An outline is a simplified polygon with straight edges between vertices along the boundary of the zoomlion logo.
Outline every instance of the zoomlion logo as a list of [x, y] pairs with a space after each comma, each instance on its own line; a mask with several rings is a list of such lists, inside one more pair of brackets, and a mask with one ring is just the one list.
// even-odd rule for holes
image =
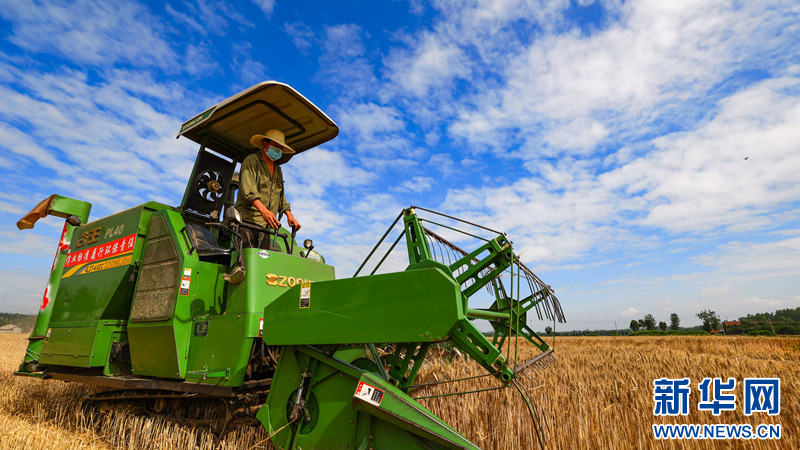
[[182, 125], [179, 134], [182, 133], [207, 118], [213, 113], [216, 108], [216, 106], [212, 108], [191, 119]]
[[313, 280], [306, 279], [299, 277], [294, 277], [275, 274], [270, 273], [266, 275], [266, 282], [269, 286], [288, 287], [292, 287], [296, 285], [307, 283], [313, 283]]

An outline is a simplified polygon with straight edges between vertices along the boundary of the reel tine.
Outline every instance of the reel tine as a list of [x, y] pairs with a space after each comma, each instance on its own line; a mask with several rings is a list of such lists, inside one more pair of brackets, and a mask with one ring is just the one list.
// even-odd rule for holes
[[534, 389], [532, 388], [535, 387], [535, 383], [534, 381], [527, 372], [523, 372], [523, 375], [528, 381], [531, 386], [528, 390]]
[[552, 367], [550, 363], [556, 359], [552, 353], [552, 349], [548, 349], [548, 350], [542, 353], [518, 367], [516, 372], [518, 373], [532, 367], [533, 370]]

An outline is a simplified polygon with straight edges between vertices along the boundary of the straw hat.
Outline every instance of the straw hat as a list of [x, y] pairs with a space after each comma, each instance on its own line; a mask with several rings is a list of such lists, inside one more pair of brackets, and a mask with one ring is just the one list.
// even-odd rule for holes
[[284, 133], [278, 130], [272, 129], [267, 131], [264, 135], [257, 134], [251, 137], [250, 142], [252, 145], [260, 149], [263, 140], [268, 139], [275, 142], [282, 147], [284, 154], [292, 154], [297, 153], [285, 143], [285, 137]]

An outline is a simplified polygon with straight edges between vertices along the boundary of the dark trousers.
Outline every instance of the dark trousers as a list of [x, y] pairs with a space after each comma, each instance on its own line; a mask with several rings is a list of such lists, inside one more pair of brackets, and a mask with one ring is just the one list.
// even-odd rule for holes
[[279, 251], [277, 244], [273, 247], [272, 242], [273, 236], [263, 232], [260, 232], [245, 228], [240, 228], [240, 233], [243, 238], [243, 248], [256, 248], [274, 251]]

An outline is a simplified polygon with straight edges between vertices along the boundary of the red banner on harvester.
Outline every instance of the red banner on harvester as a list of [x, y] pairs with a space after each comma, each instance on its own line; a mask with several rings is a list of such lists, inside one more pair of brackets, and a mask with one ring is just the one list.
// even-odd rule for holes
[[128, 236], [100, 245], [75, 252], [72, 252], [66, 257], [65, 268], [71, 267], [76, 265], [89, 263], [103, 259], [127, 253], [133, 250], [135, 243], [136, 235], [135, 233]]

